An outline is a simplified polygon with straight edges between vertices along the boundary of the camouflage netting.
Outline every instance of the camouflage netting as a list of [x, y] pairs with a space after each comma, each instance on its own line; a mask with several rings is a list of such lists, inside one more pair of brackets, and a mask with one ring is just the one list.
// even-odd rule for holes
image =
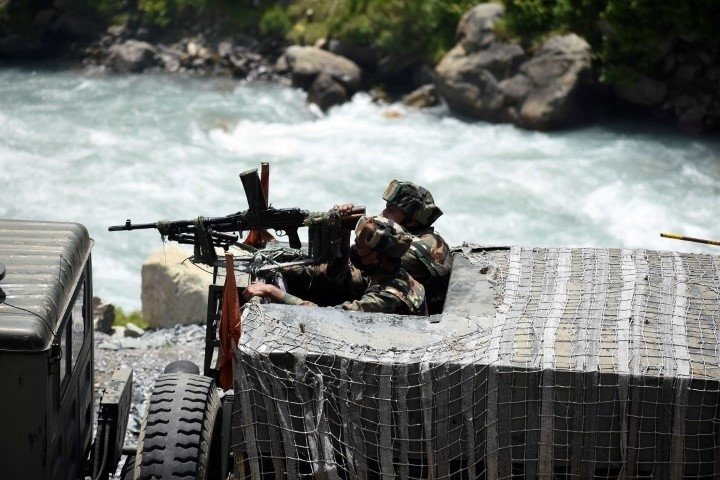
[[720, 257], [640, 250], [594, 249], [537, 249], [514, 247], [510, 249], [467, 250], [456, 255], [444, 314], [428, 318], [346, 313], [332, 309], [255, 305], [244, 312], [243, 337], [236, 357], [233, 448], [244, 460], [241, 474], [250, 478], [297, 478], [304, 475], [330, 479], [553, 478], [717, 478], [720, 473], [719, 407], [720, 403]]

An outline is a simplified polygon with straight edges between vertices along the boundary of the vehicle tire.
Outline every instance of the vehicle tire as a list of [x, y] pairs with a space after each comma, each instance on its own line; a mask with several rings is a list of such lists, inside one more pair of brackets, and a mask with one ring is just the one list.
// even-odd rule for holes
[[211, 478], [211, 451], [220, 449], [219, 441], [213, 442], [219, 434], [219, 396], [213, 380], [206, 376], [174, 373], [161, 375], [156, 382], [140, 431], [135, 464], [135, 479], [156, 479], [160, 480], [179, 479], [205, 480]]

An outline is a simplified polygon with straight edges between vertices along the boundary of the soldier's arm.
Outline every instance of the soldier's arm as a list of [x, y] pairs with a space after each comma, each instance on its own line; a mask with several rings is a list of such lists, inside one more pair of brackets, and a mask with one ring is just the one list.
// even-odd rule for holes
[[360, 299], [338, 305], [337, 308], [354, 311], [373, 312], [401, 314], [408, 314], [407, 306], [396, 296], [386, 291], [374, 293], [366, 293]]
[[267, 298], [274, 302], [292, 305], [303, 305], [314, 306], [313, 302], [306, 301], [300, 298], [287, 293], [274, 285], [262, 283], [252, 283], [244, 290], [243, 295], [248, 300], [254, 297]]

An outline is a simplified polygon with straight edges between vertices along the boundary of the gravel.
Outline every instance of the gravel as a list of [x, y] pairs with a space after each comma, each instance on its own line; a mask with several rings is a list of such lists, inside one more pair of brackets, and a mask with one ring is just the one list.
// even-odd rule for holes
[[[117, 368], [133, 368], [133, 390], [131, 411], [124, 445], [135, 445], [144, 413], [156, 379], [163, 371], [166, 365], [174, 360], [191, 360], [202, 370], [205, 340], [205, 327], [200, 325], [189, 325], [151, 331], [147, 331], [140, 338], [130, 338], [117, 335], [113, 336], [95, 331], [95, 403], [96, 411], [104, 387]], [[118, 468], [118, 474], [124, 461], [122, 458]]]

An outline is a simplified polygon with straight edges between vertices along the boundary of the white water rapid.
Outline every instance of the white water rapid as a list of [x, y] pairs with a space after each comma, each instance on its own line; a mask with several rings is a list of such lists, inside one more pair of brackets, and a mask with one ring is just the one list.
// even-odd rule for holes
[[238, 173], [271, 162], [271, 202], [278, 207], [324, 210], [339, 202], [363, 203], [371, 213], [382, 210], [381, 193], [392, 178], [412, 180], [428, 188], [445, 213], [435, 226], [452, 243], [623, 247], [720, 253], [720, 249], [659, 238], [660, 231], [673, 231], [700, 237], [720, 238], [720, 139], [708, 137], [684, 137], [667, 128], [635, 123], [600, 124], [557, 133], [528, 132], [511, 126], [463, 121], [441, 107], [423, 111], [373, 104], [366, 94], [357, 94], [351, 102], [322, 115], [306, 107], [303, 92], [270, 85], [247, 84], [227, 79], [195, 79], [163, 75], [113, 76], [80, 72], [0, 68], [0, 218], [76, 221], [87, 226], [94, 240], [94, 294], [127, 310], [140, 308], [140, 269], [145, 256], [162, 245], [156, 231], [108, 232], [107, 227], [131, 218], [136, 222], [224, 215], [247, 208]]

